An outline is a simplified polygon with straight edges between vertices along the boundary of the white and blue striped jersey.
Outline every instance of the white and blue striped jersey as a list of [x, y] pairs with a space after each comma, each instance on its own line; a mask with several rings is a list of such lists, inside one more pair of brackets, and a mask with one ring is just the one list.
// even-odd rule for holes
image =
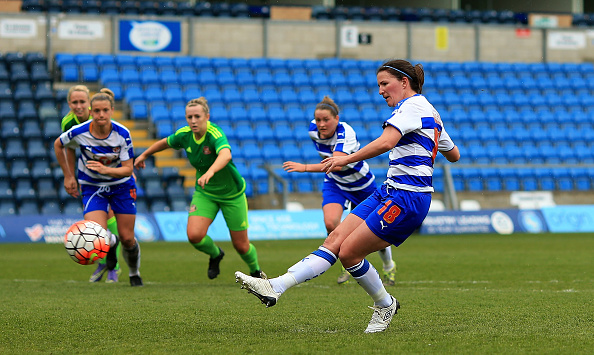
[[77, 165], [78, 169], [78, 180], [80, 184], [99, 186], [113, 185], [123, 183], [132, 177], [115, 178], [107, 175], [100, 174], [86, 168], [86, 163], [88, 160], [99, 161], [104, 165], [110, 167], [122, 167], [121, 162], [134, 158], [133, 147], [129, 130], [124, 126], [112, 120], [112, 130], [109, 136], [105, 139], [98, 139], [92, 136], [90, 129], [93, 122], [91, 119], [81, 124], [75, 126], [60, 135], [60, 140], [64, 146], [74, 149], [78, 147], [80, 151]]
[[438, 151], [447, 151], [454, 149], [455, 145], [443, 127], [440, 115], [424, 96], [417, 94], [398, 103], [391, 115], [383, 125], [391, 125], [400, 131], [402, 137], [395, 147], [389, 153], [390, 160], [386, 183], [392, 187], [404, 190], [420, 192], [433, 192], [432, 180], [434, 159]]
[[[333, 137], [326, 139], [321, 139], [314, 118], [311, 122], [309, 128], [309, 134], [318, 152], [322, 159], [332, 156], [334, 151], [342, 152], [346, 154], [351, 154], [359, 150], [360, 144], [357, 139], [354, 129], [349, 125], [343, 122], [339, 122]], [[349, 164], [340, 171], [327, 173], [324, 181], [331, 180], [342, 190], [347, 191], [358, 191], [364, 189], [374, 182], [375, 177], [371, 171], [369, 165], [364, 161]]]

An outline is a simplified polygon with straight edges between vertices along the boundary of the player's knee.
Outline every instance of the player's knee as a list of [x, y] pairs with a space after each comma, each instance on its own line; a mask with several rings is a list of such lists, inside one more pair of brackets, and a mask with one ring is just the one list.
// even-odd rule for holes
[[134, 247], [135, 243], [135, 238], [133, 233], [120, 233], [119, 237], [120, 241], [124, 248], [130, 249], [130, 248]]
[[249, 241], [245, 240], [237, 241], [239, 240], [232, 240], [232, 243], [235, 250], [241, 255], [242, 255], [248, 252], [250, 248], [250, 246]]
[[356, 265], [359, 261], [357, 256], [354, 252], [350, 250], [345, 248], [341, 248], [341, 249], [338, 256], [342, 263], [344, 267], [350, 267]]
[[333, 221], [325, 221], [325, 226], [328, 234], [335, 230], [338, 225], [339, 224]]
[[199, 231], [188, 231], [188, 238], [189, 242], [193, 244], [200, 243], [202, 240], [206, 235], [207, 234]]

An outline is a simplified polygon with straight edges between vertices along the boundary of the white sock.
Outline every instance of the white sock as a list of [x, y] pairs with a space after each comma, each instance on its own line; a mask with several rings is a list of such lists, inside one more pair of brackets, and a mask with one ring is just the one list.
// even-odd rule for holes
[[322, 274], [326, 271], [336, 262], [337, 258], [334, 254], [325, 247], [321, 246], [315, 251], [300, 261], [289, 268], [287, 273], [278, 277], [269, 280], [275, 292], [282, 293], [286, 291], [289, 288], [314, 278]]
[[390, 306], [392, 302], [391, 297], [387, 292], [376, 269], [365, 259], [352, 267], [346, 268], [353, 277], [358, 283], [372, 298], [376, 306], [385, 307]]
[[378, 251], [378, 253], [383, 263], [383, 269], [384, 271], [388, 271], [392, 269], [395, 265], [395, 264], [392, 257], [391, 245], [387, 247]]

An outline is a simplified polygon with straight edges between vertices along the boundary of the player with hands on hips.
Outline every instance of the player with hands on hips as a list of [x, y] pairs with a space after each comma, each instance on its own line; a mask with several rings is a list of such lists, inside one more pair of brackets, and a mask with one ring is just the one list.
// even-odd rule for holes
[[392, 114], [383, 124], [384, 130], [380, 137], [352, 154], [328, 157], [322, 161], [322, 170], [327, 172], [389, 152], [389, 168], [386, 181], [370, 196], [356, 207], [351, 212], [330, 234], [319, 248], [289, 268], [287, 273], [275, 278], [265, 280], [253, 278], [240, 272], [236, 272], [236, 281], [268, 306], [273, 306], [287, 289], [323, 274], [339, 259], [344, 267], [373, 300], [373, 313], [365, 332], [372, 333], [386, 330], [401, 304], [386, 290], [376, 269], [365, 259], [367, 255], [391, 245], [399, 246], [419, 227], [427, 215], [431, 201], [433, 166], [438, 150], [449, 162], [457, 162], [460, 157], [459, 151], [447, 133], [438, 112], [421, 93], [424, 82], [424, 72], [420, 63], [414, 66], [406, 60], [391, 60], [382, 64], [376, 71], [379, 93], [393, 110]]
[[[325, 174], [322, 192], [322, 207], [325, 225], [328, 235], [340, 224], [344, 209], [354, 208], [376, 190], [375, 177], [366, 161], [361, 161], [342, 168], [336, 168]], [[309, 135], [321, 158], [326, 158], [332, 156], [343, 156], [357, 151], [360, 146], [356, 133], [352, 127], [345, 122], [340, 120], [338, 106], [330, 97], [326, 96], [315, 106], [314, 117], [309, 126]], [[395, 282], [396, 265], [392, 258], [391, 247], [389, 246], [377, 252], [383, 263], [383, 281], [385, 285], [393, 286]], [[319, 163], [315, 164], [304, 164], [291, 161], [283, 162], [283, 168], [288, 172], [322, 172], [323, 165]], [[338, 284], [346, 284], [351, 275], [342, 267], [341, 272], [337, 280]]]

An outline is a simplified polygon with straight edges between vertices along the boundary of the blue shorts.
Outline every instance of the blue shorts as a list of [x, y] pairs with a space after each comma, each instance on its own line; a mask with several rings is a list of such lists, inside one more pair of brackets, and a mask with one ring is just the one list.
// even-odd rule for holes
[[372, 232], [380, 238], [396, 246], [402, 244], [416, 229], [420, 227], [428, 212], [431, 200], [431, 193], [427, 192], [415, 192], [396, 189], [384, 184], [378, 189], [367, 199], [356, 207], [351, 213], [363, 219]]
[[136, 186], [133, 178], [121, 184], [108, 186], [95, 186], [82, 184], [81, 189], [83, 204], [83, 214], [94, 211], [101, 210], [107, 212], [109, 206], [117, 214], [136, 214], [136, 207], [135, 203], [136, 197]]
[[352, 209], [366, 199], [377, 190], [374, 182], [364, 189], [357, 191], [344, 191], [337, 186], [335, 182], [329, 180], [325, 180], [323, 186], [322, 194], [323, 196], [322, 206], [331, 203], [337, 203], [342, 205], [344, 210], [348, 209], [350, 201], [351, 209]]

